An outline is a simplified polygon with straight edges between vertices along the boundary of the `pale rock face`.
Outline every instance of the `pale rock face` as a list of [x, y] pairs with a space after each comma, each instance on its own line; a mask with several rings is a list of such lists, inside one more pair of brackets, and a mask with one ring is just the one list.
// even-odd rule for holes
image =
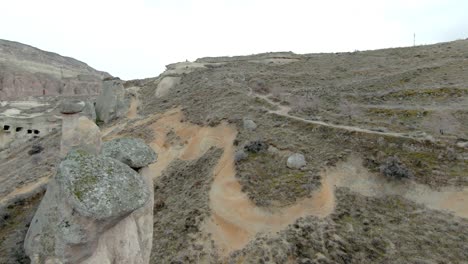
[[297, 153], [294, 154], [288, 157], [287, 162], [287, 167], [293, 169], [300, 169], [305, 166], [306, 166], [306, 163], [304, 155]]
[[155, 95], [158, 99], [159, 98], [166, 96], [172, 88], [173, 88], [179, 83], [181, 78], [179, 77], [164, 77], [159, 83], [155, 92]]
[[153, 194], [151, 175], [141, 175], [126, 165], [114, 159], [106, 157], [93, 155], [81, 150], [74, 150], [69, 153], [59, 166], [56, 177], [51, 180], [48, 186], [47, 191], [32, 221], [25, 239], [25, 251], [33, 263], [133, 263], [138, 264], [148, 263], [152, 240]]
[[79, 146], [81, 149], [85, 150], [90, 153], [97, 154], [100, 152], [101, 146], [101, 134], [98, 126], [92, 121], [87, 118], [87, 117], [76, 114], [71, 115], [63, 115], [63, 117], [61, 147], [60, 153], [61, 157], [65, 157], [70, 150], [75, 148]]
[[0, 100], [8, 100], [24, 98], [29, 96], [54, 95], [75, 95], [79, 94], [88, 95], [95, 95], [100, 92], [102, 85], [102, 78], [111, 76], [107, 73], [98, 71], [90, 67], [84, 63], [68, 57], [64, 57], [57, 54], [44, 51], [21, 43], [3, 40], [0, 40]]
[[126, 115], [129, 109], [130, 105], [130, 98], [126, 96], [126, 92], [121, 81], [119, 80], [108, 80], [103, 83], [103, 90], [97, 98], [95, 108], [97, 119], [105, 123], [108, 123], [114, 120]]

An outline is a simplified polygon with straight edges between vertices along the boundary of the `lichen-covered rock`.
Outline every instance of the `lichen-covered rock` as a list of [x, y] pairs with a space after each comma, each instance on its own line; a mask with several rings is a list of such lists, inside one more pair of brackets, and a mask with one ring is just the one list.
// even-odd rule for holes
[[85, 107], [86, 105], [86, 103], [82, 101], [78, 100], [70, 100], [66, 99], [62, 101], [59, 106], [60, 112], [63, 114], [73, 114], [81, 112]]
[[[93, 155], [81, 150], [72, 150], [59, 165], [56, 177], [49, 182], [47, 191], [32, 221], [25, 239], [25, 251], [34, 263], [83, 263], [95, 253], [97, 247], [100, 243], [100, 236], [137, 210], [147, 205], [152, 200], [150, 196], [151, 192], [147, 183], [138, 173], [126, 165], [112, 158]], [[127, 237], [118, 238], [124, 241], [133, 241], [131, 245], [127, 243], [122, 244], [138, 249], [138, 240]]]
[[297, 153], [295, 153], [288, 157], [287, 162], [287, 167], [291, 168], [292, 169], [299, 169], [307, 165], [306, 164], [306, 163], [304, 155]]
[[69, 153], [64, 161], [60, 164], [56, 178], [62, 187], [65, 193], [70, 199], [71, 204], [77, 209], [80, 214], [99, 219], [106, 219], [110, 217], [119, 217], [124, 215], [141, 207], [145, 203], [148, 198], [148, 192], [140, 175], [124, 164], [114, 159], [107, 157], [90, 155], [80, 150], [76, 150]]
[[138, 169], [146, 166], [156, 161], [157, 155], [143, 140], [134, 138], [119, 138], [104, 143], [101, 151], [102, 155], [116, 159], [126, 164], [132, 168]]
[[95, 107], [97, 119], [105, 123], [107, 123], [126, 115], [129, 109], [130, 103], [130, 99], [126, 95], [125, 89], [121, 81], [117, 80], [108, 80], [103, 82], [103, 90], [97, 98]]

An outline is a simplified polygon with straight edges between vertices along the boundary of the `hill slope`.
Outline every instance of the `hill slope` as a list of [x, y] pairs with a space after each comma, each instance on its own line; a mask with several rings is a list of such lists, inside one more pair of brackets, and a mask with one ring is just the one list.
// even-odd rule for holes
[[[210, 58], [168, 65], [167, 70], [158, 77], [125, 82], [126, 88], [138, 94], [127, 117], [101, 127], [104, 141], [129, 136], [143, 138], [158, 154], [158, 161], [147, 168], [154, 180], [154, 220], [153, 245], [150, 263], [464, 263], [468, 257], [466, 242], [468, 238], [468, 126], [468, 77], [465, 73], [468, 66], [468, 40], [427, 46], [348, 53], [324, 54], [267, 53], [249, 56]], [[35, 143], [45, 147], [44, 154], [27, 155], [33, 141], [5, 155], [1, 171], [12, 191], [0, 191], [0, 252], [0, 260], [27, 262], [22, 246], [24, 235], [42, 195], [43, 186], [57, 166], [50, 154], [57, 151], [59, 135], [53, 134]], [[296, 153], [304, 155], [306, 163], [296, 168], [287, 161]], [[35, 163], [36, 170], [26, 176], [16, 172], [19, 163], [24, 173]]]
[[55, 53], [47, 52], [21, 43], [4, 40], [0, 40], [0, 98], [3, 100], [23, 98], [27, 96], [52, 95], [97, 94], [100, 89], [100, 80], [105, 77], [110, 77], [108, 73], [98, 71], [90, 67], [86, 64], [72, 58], [61, 56]]

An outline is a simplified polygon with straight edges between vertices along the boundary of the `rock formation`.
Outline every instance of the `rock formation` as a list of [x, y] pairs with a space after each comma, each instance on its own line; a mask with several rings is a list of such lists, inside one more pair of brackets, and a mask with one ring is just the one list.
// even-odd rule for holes
[[82, 150], [72, 150], [61, 163], [55, 178], [49, 183], [46, 194], [33, 220], [25, 240], [25, 247], [26, 253], [34, 263], [144, 263], [144, 255], [148, 253], [140, 246], [140, 236], [145, 236], [148, 227], [139, 223], [146, 222], [144, 218], [152, 205], [150, 201], [151, 191], [151, 183], [145, 180], [135, 171], [126, 165], [114, 159], [90, 154]]
[[103, 89], [102, 91], [96, 100], [96, 110], [97, 120], [108, 123], [118, 118], [126, 115], [129, 109], [130, 103], [129, 97], [127, 98], [125, 90], [121, 81], [114, 79], [104, 81]]
[[141, 168], [155, 161], [157, 157], [155, 152], [140, 139], [130, 138], [120, 138], [118, 139], [112, 140], [103, 144], [102, 151], [102, 155], [116, 159], [126, 164], [132, 168], [137, 169]]
[[30, 46], [15, 42], [0, 40], [0, 100], [24, 98], [28, 96], [57, 95], [95, 95], [100, 92], [102, 85], [102, 78], [111, 76], [107, 73], [98, 71], [90, 67], [84, 63], [68, 57], [64, 57], [57, 54], [40, 50]]
[[86, 107], [86, 103], [81, 101], [66, 101], [61, 103], [61, 111], [63, 115], [61, 146], [60, 154], [62, 158], [72, 149], [78, 147], [94, 154], [99, 154], [101, 143], [101, 137], [99, 127], [92, 121], [85, 116], [80, 116], [81, 111]]

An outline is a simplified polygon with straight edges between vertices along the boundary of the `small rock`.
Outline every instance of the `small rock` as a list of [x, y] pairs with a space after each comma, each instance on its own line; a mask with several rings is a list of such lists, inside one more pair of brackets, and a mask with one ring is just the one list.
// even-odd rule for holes
[[244, 150], [240, 150], [235, 153], [235, 157], [234, 158], [236, 163], [246, 159], [248, 156], [248, 155]]
[[244, 119], [243, 121], [243, 125], [244, 129], [249, 130], [255, 130], [257, 127], [256, 123], [253, 121], [249, 119]]
[[81, 112], [85, 107], [85, 102], [78, 100], [64, 100], [60, 103], [59, 108], [61, 113], [64, 114], [73, 114]]
[[299, 169], [305, 166], [306, 164], [305, 158], [304, 155], [297, 153], [294, 154], [288, 157], [287, 162], [287, 167], [288, 167], [292, 169]]

